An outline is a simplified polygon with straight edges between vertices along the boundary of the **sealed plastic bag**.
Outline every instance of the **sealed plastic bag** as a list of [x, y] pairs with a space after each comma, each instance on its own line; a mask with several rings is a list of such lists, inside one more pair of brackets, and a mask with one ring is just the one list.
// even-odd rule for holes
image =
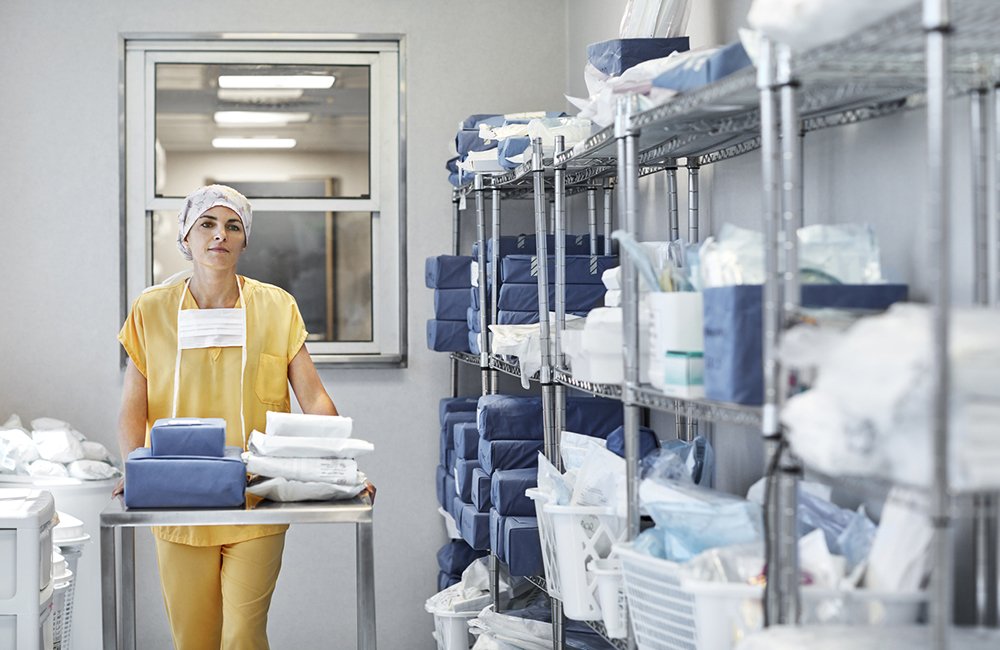
[[40, 459], [31, 463], [28, 468], [28, 474], [35, 477], [49, 477], [68, 478], [69, 474], [67, 468], [63, 464], [42, 459]]
[[83, 447], [79, 439], [69, 429], [54, 429], [50, 430], [33, 430], [32, 437], [42, 459], [58, 463], [68, 463], [85, 458]]
[[0, 430], [0, 473], [6, 473], [27, 474], [29, 465], [40, 458], [39, 454], [34, 442], [24, 431], [18, 428]]
[[803, 275], [812, 275], [815, 282], [829, 281], [834, 283], [858, 285], [884, 282], [881, 271], [879, 244], [873, 228], [868, 224], [844, 224], [840, 225], [814, 225], [798, 229], [799, 263]]
[[70, 477], [85, 480], [103, 480], [117, 477], [122, 475], [120, 470], [105, 462], [85, 459], [81, 459], [70, 463], [67, 468]]
[[249, 452], [243, 452], [242, 457], [247, 466], [247, 473], [268, 477], [279, 477], [296, 481], [333, 483], [343, 485], [354, 485], [357, 479], [357, 463], [354, 459], [338, 458], [288, 458], [263, 456]]
[[568, 472], [564, 476], [542, 453], [538, 453], [538, 467], [537, 484], [539, 492], [546, 498], [547, 503], [558, 505], [569, 505], [574, 489], [576, 471]]
[[691, 0], [628, 0], [625, 9], [620, 26], [619, 37], [623, 39], [630, 38], [675, 38], [685, 34], [691, 7]]
[[562, 461], [563, 468], [567, 471], [575, 469], [579, 469], [582, 465], [591, 444], [596, 444], [602, 447], [607, 447], [607, 440], [591, 436], [584, 435], [567, 431], [563, 431], [561, 435], [560, 446], [560, 454]]
[[251, 483], [246, 489], [247, 493], [279, 502], [287, 502], [311, 500], [324, 500], [353, 498], [362, 492], [366, 487], [364, 473], [357, 472], [357, 484], [348, 486], [322, 482], [313, 482], [295, 481], [277, 477]]
[[109, 451], [100, 443], [86, 440], [81, 442], [84, 454], [84, 459], [88, 460], [112, 463], [114, 460]]
[[287, 458], [353, 458], [374, 451], [374, 447], [371, 443], [361, 440], [346, 438], [323, 438], [280, 436], [268, 436], [257, 431], [252, 431], [249, 441], [249, 451], [257, 455]]
[[570, 505], [605, 507], [614, 509], [619, 518], [623, 519], [627, 516], [626, 471], [624, 459], [597, 445], [591, 445], [577, 476]]
[[353, 421], [350, 417], [286, 413], [270, 411], [266, 413], [266, 425], [265, 434], [273, 436], [336, 438], [347, 438], [351, 436]]

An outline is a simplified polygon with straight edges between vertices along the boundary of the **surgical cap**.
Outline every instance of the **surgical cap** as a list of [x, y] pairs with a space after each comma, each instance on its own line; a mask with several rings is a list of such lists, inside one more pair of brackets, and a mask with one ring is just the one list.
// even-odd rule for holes
[[177, 246], [181, 254], [186, 260], [191, 261], [193, 256], [184, 240], [199, 217], [215, 206], [225, 206], [234, 211], [241, 219], [248, 243], [251, 228], [252, 214], [250, 203], [244, 196], [232, 188], [221, 185], [211, 185], [198, 189], [187, 197], [178, 215], [178, 227]]

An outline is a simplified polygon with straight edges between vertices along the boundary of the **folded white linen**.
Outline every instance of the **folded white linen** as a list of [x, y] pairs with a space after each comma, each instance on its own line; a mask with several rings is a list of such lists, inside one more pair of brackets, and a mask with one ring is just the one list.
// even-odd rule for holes
[[352, 458], [374, 451], [374, 446], [370, 443], [365, 441], [347, 438], [330, 438], [266, 435], [256, 430], [251, 433], [249, 441], [249, 451], [262, 456], [289, 458]]
[[351, 486], [344, 486], [330, 483], [291, 481], [281, 478], [271, 478], [261, 482], [249, 485], [246, 489], [247, 493], [281, 502], [312, 500], [346, 499], [355, 497], [366, 488], [364, 475], [358, 472], [359, 480], [358, 484]]
[[357, 480], [358, 467], [356, 461], [352, 459], [328, 458], [287, 458], [263, 456], [249, 452], [243, 452], [242, 457], [247, 466], [247, 473], [263, 476], [301, 481], [331, 483], [342, 485], [354, 485]]
[[287, 413], [268, 411], [266, 415], [266, 426], [265, 431], [268, 435], [279, 436], [313, 437], [324, 438], [350, 438], [352, 431], [353, 421], [350, 417], [300, 414]]

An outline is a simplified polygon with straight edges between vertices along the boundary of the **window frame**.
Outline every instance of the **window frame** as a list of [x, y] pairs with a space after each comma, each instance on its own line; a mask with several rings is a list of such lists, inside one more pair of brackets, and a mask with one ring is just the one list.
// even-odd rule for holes
[[155, 196], [155, 67], [157, 63], [248, 63], [350, 65], [369, 65], [370, 72], [369, 198], [253, 198], [254, 211], [370, 212], [372, 216], [372, 342], [307, 341], [306, 347], [315, 364], [343, 367], [406, 367], [405, 153], [404, 43], [402, 35], [278, 35], [270, 34], [122, 35], [120, 46], [121, 103], [120, 128], [122, 184], [122, 322], [126, 318], [132, 301], [152, 282], [152, 212], [158, 210], [179, 211], [184, 198]]

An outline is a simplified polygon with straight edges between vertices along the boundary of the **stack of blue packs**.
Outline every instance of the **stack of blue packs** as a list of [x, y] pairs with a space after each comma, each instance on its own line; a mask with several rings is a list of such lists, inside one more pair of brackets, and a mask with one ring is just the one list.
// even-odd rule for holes
[[157, 420], [150, 431], [151, 447], [140, 447], [131, 453], [126, 462], [125, 502], [128, 508], [239, 507], [245, 505], [246, 468], [241, 456], [243, 448], [226, 446], [226, 420], [215, 418], [170, 418]]
[[[459, 162], [465, 162], [470, 153], [495, 150], [499, 153], [500, 144], [508, 140], [484, 140], [480, 133], [480, 124], [493, 128], [516, 124], [527, 124], [532, 118], [554, 118], [565, 117], [566, 113], [559, 111], [509, 114], [473, 114], [461, 123], [455, 139], [455, 145], [458, 155], [447, 162], [446, 167], [449, 173], [449, 181], [456, 187], [462, 186], [472, 180], [473, 174], [459, 169]], [[497, 162], [501, 164], [507, 162], [506, 157], [522, 153], [528, 146], [522, 142], [528, 138], [510, 138], [517, 140], [519, 149], [505, 150], [503, 159], [498, 155]]]
[[439, 591], [459, 582], [464, 571], [475, 559], [486, 555], [486, 551], [477, 551], [473, 549], [463, 540], [451, 540], [439, 549], [437, 557], [439, 567], [438, 586]]
[[427, 287], [434, 289], [434, 297], [435, 319], [428, 320], [426, 333], [428, 348], [435, 351], [469, 351], [468, 325], [466, 319], [466, 314], [471, 304], [469, 292], [471, 285], [471, 257], [442, 255], [425, 259], [425, 282]]
[[437, 497], [442, 508], [454, 517], [453, 502], [458, 495], [454, 472], [458, 458], [455, 448], [453, 431], [455, 426], [470, 423], [475, 424], [476, 416], [477, 398], [445, 398], [440, 401], [439, 410], [439, 419], [441, 427], [439, 450], [439, 465], [437, 469], [436, 484]]

